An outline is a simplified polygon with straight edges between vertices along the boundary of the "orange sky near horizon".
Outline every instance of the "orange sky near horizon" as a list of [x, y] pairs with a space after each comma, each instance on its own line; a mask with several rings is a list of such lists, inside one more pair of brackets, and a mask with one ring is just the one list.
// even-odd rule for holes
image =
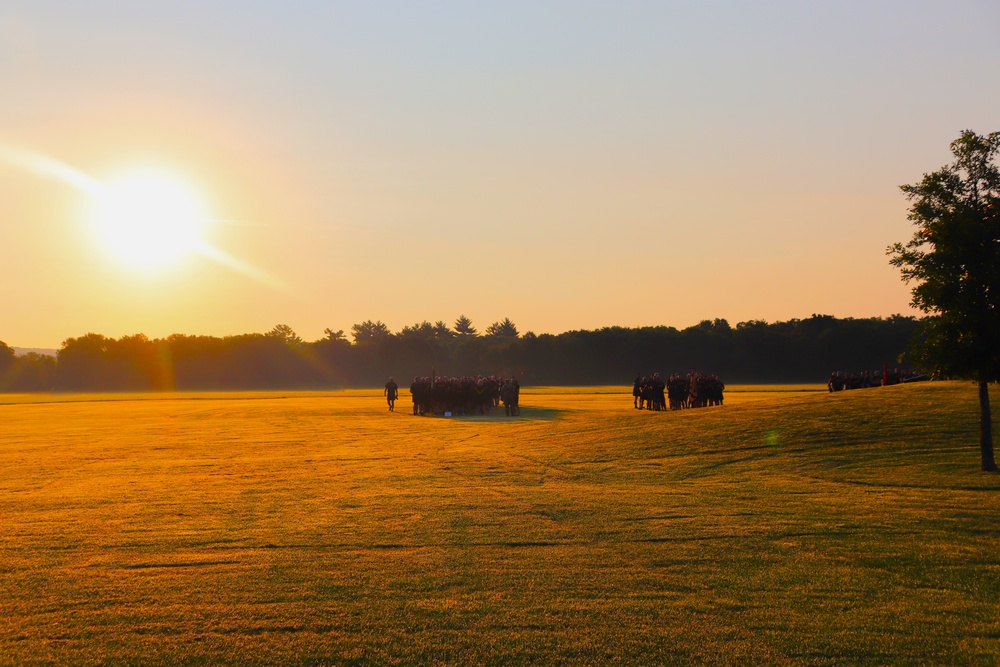
[[[784, 320], [819, 313], [849, 318], [909, 313], [909, 290], [885, 256], [886, 246], [911, 234], [900, 186], [950, 161], [948, 145], [963, 129], [1000, 130], [1000, 86], [983, 86], [1000, 67], [1000, 47], [988, 28], [1000, 23], [1000, 8], [989, 2], [844, 3], [823, 7], [768, 1], [751, 10], [736, 3], [512, 3], [490, 8], [454, 3], [331, 4], [283, 10], [212, 1], [195, 8], [105, 0], [85, 9], [73, 3], [12, 1], [0, 8], [0, 240], [5, 262], [0, 289], [0, 340], [19, 347], [57, 347], [67, 338], [94, 332], [110, 336], [265, 332], [286, 323], [308, 341], [372, 318], [393, 328], [468, 315], [480, 329], [505, 317], [538, 334], [610, 326], [691, 325], [705, 318]], [[104, 186], [143, 169], [156, 169], [195, 191], [205, 208], [202, 246], [162, 266], [137, 266], [95, 232], [93, 198], [72, 174]], [[170, 206], [153, 193], [135, 205], [136, 226]]]

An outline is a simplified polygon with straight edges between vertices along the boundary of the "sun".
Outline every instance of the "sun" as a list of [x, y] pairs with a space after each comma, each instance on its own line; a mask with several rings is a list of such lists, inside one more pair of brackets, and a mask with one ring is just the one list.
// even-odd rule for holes
[[117, 260], [136, 268], [154, 270], [178, 263], [196, 253], [203, 247], [206, 217], [204, 204], [196, 192], [181, 180], [167, 173], [150, 170], [131, 172], [105, 183], [94, 199], [93, 225], [102, 247]]

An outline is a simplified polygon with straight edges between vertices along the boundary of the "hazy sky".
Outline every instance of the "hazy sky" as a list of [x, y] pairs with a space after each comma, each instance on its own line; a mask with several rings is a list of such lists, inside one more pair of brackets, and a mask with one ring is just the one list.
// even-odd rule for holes
[[[381, 319], [394, 330], [416, 322], [469, 316], [480, 329], [506, 316], [535, 333], [616, 325], [690, 325], [705, 318], [784, 320], [816, 313], [862, 317], [908, 312], [909, 291], [886, 261], [885, 247], [911, 234], [900, 186], [950, 161], [948, 145], [964, 129], [1000, 131], [1000, 2], [982, 1], [532, 2], [60, 2], [5, 0], [0, 9], [0, 339], [12, 345], [49, 347], [91, 331], [111, 336], [263, 332], [286, 323], [308, 341], [367, 319]], [[164, 267], [136, 267], [94, 232], [93, 193], [83, 186], [150, 168], [187, 184], [204, 202], [206, 252], [193, 252]]]

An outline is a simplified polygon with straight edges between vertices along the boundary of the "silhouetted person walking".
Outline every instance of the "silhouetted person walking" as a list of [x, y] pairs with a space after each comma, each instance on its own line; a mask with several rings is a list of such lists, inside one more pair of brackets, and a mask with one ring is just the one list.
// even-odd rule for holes
[[398, 396], [398, 386], [391, 376], [385, 386], [384, 394], [387, 399], [388, 407], [389, 411], [394, 411], [394, 403]]

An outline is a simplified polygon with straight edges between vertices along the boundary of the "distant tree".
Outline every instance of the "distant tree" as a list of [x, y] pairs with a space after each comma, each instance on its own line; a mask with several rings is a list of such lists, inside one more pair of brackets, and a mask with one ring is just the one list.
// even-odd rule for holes
[[327, 336], [317, 341], [306, 345], [311, 363], [312, 374], [316, 377], [316, 384], [323, 387], [338, 386], [343, 386], [349, 383], [352, 365], [353, 349], [343, 330], [334, 331], [328, 328], [323, 331]]
[[434, 337], [440, 340], [449, 340], [455, 336], [455, 332], [450, 329], [443, 321], [437, 321], [433, 326]]
[[54, 356], [40, 354], [36, 352], [30, 352], [15, 359], [15, 364], [9, 376], [0, 373], [0, 389], [8, 388], [15, 391], [51, 391], [54, 387], [56, 368], [56, 360]]
[[918, 227], [908, 244], [897, 243], [889, 247], [890, 263], [900, 269], [905, 283], [916, 282], [912, 290], [912, 305], [931, 316], [924, 321], [914, 347], [916, 358], [927, 368], [936, 368], [949, 377], [970, 379], [978, 382], [980, 409], [980, 443], [982, 471], [997, 471], [994, 455], [988, 383], [1000, 380], [1000, 214], [1000, 168], [996, 162], [1000, 146], [1000, 131], [982, 136], [966, 129], [950, 146], [955, 162], [923, 177], [919, 183], [900, 186], [911, 204], [908, 218]]
[[425, 320], [412, 326], [404, 326], [397, 335], [402, 339], [407, 340], [427, 340], [435, 337], [435, 330], [433, 325], [429, 322]]
[[172, 371], [161, 363], [162, 357], [156, 354], [157, 345], [144, 334], [139, 333], [129, 336], [124, 336], [117, 340], [110, 340], [108, 344], [107, 361], [108, 381], [116, 388], [126, 390], [146, 390], [155, 389], [160, 390], [172, 388]]
[[296, 345], [301, 344], [303, 341], [294, 331], [290, 326], [283, 324], [279, 324], [266, 334], [269, 337], [279, 339], [286, 343]]
[[517, 338], [519, 335], [515, 324], [509, 318], [505, 318], [503, 321], [495, 322], [488, 327], [485, 332], [487, 336], [495, 338]]
[[346, 336], [343, 330], [334, 331], [329, 328], [325, 328], [324, 332], [326, 336], [325, 340], [330, 341], [347, 341]]
[[352, 325], [352, 336], [356, 344], [376, 342], [387, 339], [392, 335], [389, 329], [383, 322], [368, 320], [359, 324]]
[[468, 336], [476, 336], [478, 332], [476, 328], [468, 317], [461, 315], [456, 321], [454, 327], [455, 333], [459, 336], [465, 337]]
[[99, 334], [89, 333], [78, 338], [70, 338], [64, 341], [57, 355], [57, 385], [62, 389], [84, 390], [88, 389], [105, 390], [113, 388], [113, 380], [109, 372], [109, 353], [114, 340]]
[[0, 390], [4, 390], [10, 383], [9, 376], [14, 368], [16, 355], [13, 349], [4, 342], [0, 340]]

